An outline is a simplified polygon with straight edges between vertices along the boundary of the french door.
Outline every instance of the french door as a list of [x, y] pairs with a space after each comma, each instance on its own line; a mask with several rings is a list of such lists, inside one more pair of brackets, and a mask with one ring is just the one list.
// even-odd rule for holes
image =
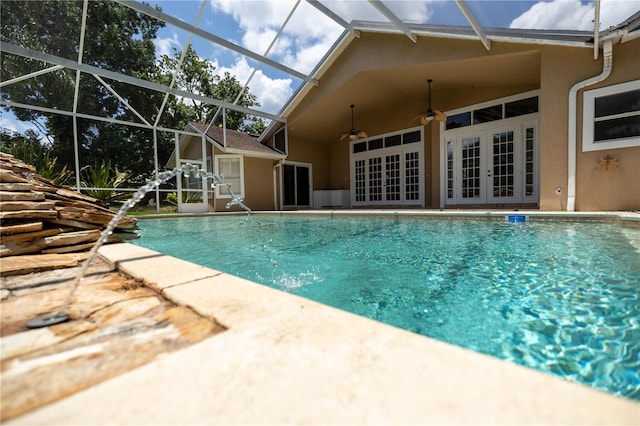
[[351, 144], [351, 189], [352, 205], [357, 206], [396, 205], [424, 205], [424, 175], [423, 140], [422, 129], [409, 129], [403, 131], [375, 137], [365, 141], [358, 141]]
[[409, 152], [396, 152], [383, 155], [354, 160], [354, 171], [353, 175], [355, 192], [353, 196], [353, 205], [389, 205], [418, 204], [422, 203], [423, 195], [421, 180], [422, 173], [421, 160], [421, 152], [417, 151]]
[[445, 196], [447, 205], [466, 204], [503, 204], [538, 203], [537, 127], [534, 122], [489, 129], [462, 134], [449, 132], [445, 134], [445, 181]]
[[[368, 180], [368, 197], [360, 197], [371, 203], [383, 202], [398, 202], [401, 196], [400, 171], [400, 154], [396, 153], [384, 156], [372, 157], [367, 160], [368, 168], [368, 176], [360, 176], [360, 183], [365, 184]], [[360, 168], [363, 168], [365, 162], [363, 159], [359, 164]]]

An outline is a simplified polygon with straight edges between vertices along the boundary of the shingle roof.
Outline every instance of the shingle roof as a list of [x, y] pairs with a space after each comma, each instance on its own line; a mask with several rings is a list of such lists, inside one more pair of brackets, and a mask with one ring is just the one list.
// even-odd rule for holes
[[[258, 142], [258, 136], [233, 130], [226, 129], [226, 146], [225, 148], [223, 129], [215, 126], [211, 126], [205, 135], [218, 144], [220, 149], [223, 151], [233, 150], [235, 152], [242, 151], [245, 155], [274, 156], [283, 156], [282, 154], [269, 147]], [[198, 123], [190, 123], [191, 126], [199, 132], [204, 134], [207, 129], [207, 125]]]

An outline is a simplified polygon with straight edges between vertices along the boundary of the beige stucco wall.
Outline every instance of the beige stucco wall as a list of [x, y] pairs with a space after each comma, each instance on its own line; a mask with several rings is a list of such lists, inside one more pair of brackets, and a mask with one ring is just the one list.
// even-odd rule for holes
[[[612, 149], [598, 151], [582, 152], [582, 120], [583, 100], [582, 91], [578, 95], [578, 103], [577, 114], [578, 120], [577, 137], [576, 210], [640, 210], [640, 147]], [[640, 79], [640, 38], [627, 43], [614, 46], [613, 63], [611, 74], [608, 79], [584, 90], [588, 90], [634, 80]], [[618, 164], [611, 165], [607, 168], [604, 164], [600, 164], [600, 159], [609, 155], [618, 160]]]
[[[288, 117], [289, 160], [313, 162], [315, 189], [349, 188], [349, 142], [337, 140], [351, 126], [348, 105], [355, 102], [355, 124], [357, 129], [365, 129], [370, 136], [406, 129], [420, 124], [410, 120], [426, 108], [425, 87], [426, 78], [434, 76], [432, 96], [433, 107], [444, 111], [455, 109], [536, 89], [540, 89], [540, 209], [545, 210], [566, 210], [567, 180], [568, 93], [571, 87], [579, 81], [600, 73], [603, 60], [593, 61], [593, 50], [589, 48], [493, 42], [489, 52], [476, 40], [460, 40], [419, 37], [415, 44], [402, 35], [364, 34], [353, 41]], [[576, 210], [627, 210], [640, 208], [640, 148], [581, 153], [582, 97], [580, 92], [578, 102], [578, 156]], [[440, 136], [437, 127], [431, 124], [425, 128], [425, 185], [426, 207], [440, 207]], [[609, 79], [596, 87], [640, 78], [640, 39], [614, 47], [614, 69]], [[608, 154], [620, 159], [620, 167], [606, 171], [596, 168], [598, 158]]]

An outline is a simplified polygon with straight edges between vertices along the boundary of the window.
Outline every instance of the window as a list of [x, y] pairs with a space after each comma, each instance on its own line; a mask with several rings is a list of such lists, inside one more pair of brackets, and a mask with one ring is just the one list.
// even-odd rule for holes
[[367, 152], [367, 143], [366, 141], [364, 142], [354, 143], [353, 146], [353, 153]]
[[383, 148], [383, 141], [380, 137], [380, 139], [376, 139], [372, 140], [369, 141], [368, 150], [374, 150]]
[[503, 118], [502, 113], [502, 104], [501, 104], [475, 110], [473, 112], [473, 124], [479, 124], [497, 120], [501, 120]]
[[446, 130], [457, 129], [455, 128], [470, 126], [471, 124], [471, 112], [469, 111], [458, 114], [452, 115], [447, 117], [446, 126]]
[[403, 139], [403, 143], [406, 144], [420, 142], [422, 141], [422, 136], [421, 131], [417, 130], [418, 131], [414, 131], [402, 134]]
[[[239, 197], [244, 197], [243, 172], [243, 157], [238, 155], [219, 155], [215, 157], [216, 163], [216, 174], [223, 175], [223, 181], [226, 183], [231, 185], [231, 190], [233, 194]], [[231, 198], [231, 194], [226, 186], [222, 185], [217, 187], [217, 198]]]
[[276, 132], [273, 136], [273, 148], [279, 152], [285, 154], [287, 153], [286, 148], [286, 139], [285, 130], [283, 127], [282, 129]]
[[583, 125], [583, 136], [582, 151], [590, 151], [640, 146], [640, 80], [627, 82], [584, 92]]
[[445, 126], [445, 130], [452, 130], [464, 127], [473, 126], [500, 120], [518, 117], [539, 112], [539, 102], [538, 91], [535, 90], [480, 104], [467, 108], [474, 108], [470, 110], [463, 109], [452, 111], [448, 114]]
[[538, 105], [538, 98], [537, 96], [505, 103], [505, 118], [510, 118], [528, 114], [537, 113], [539, 108]]
[[396, 135], [389, 136], [385, 138], [385, 147], [391, 147], [401, 145], [402, 140], [401, 139], [401, 135], [398, 134]]

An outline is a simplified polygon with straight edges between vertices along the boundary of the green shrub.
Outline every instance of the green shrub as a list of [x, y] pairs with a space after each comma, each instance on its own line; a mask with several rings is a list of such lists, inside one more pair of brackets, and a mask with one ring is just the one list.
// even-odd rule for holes
[[128, 195], [126, 192], [119, 192], [115, 190], [125, 184], [127, 180], [127, 175], [116, 171], [112, 171], [111, 163], [103, 161], [98, 165], [83, 167], [80, 172], [81, 178], [81, 186], [86, 189], [83, 190], [87, 195], [106, 202], [112, 202], [120, 200]]

